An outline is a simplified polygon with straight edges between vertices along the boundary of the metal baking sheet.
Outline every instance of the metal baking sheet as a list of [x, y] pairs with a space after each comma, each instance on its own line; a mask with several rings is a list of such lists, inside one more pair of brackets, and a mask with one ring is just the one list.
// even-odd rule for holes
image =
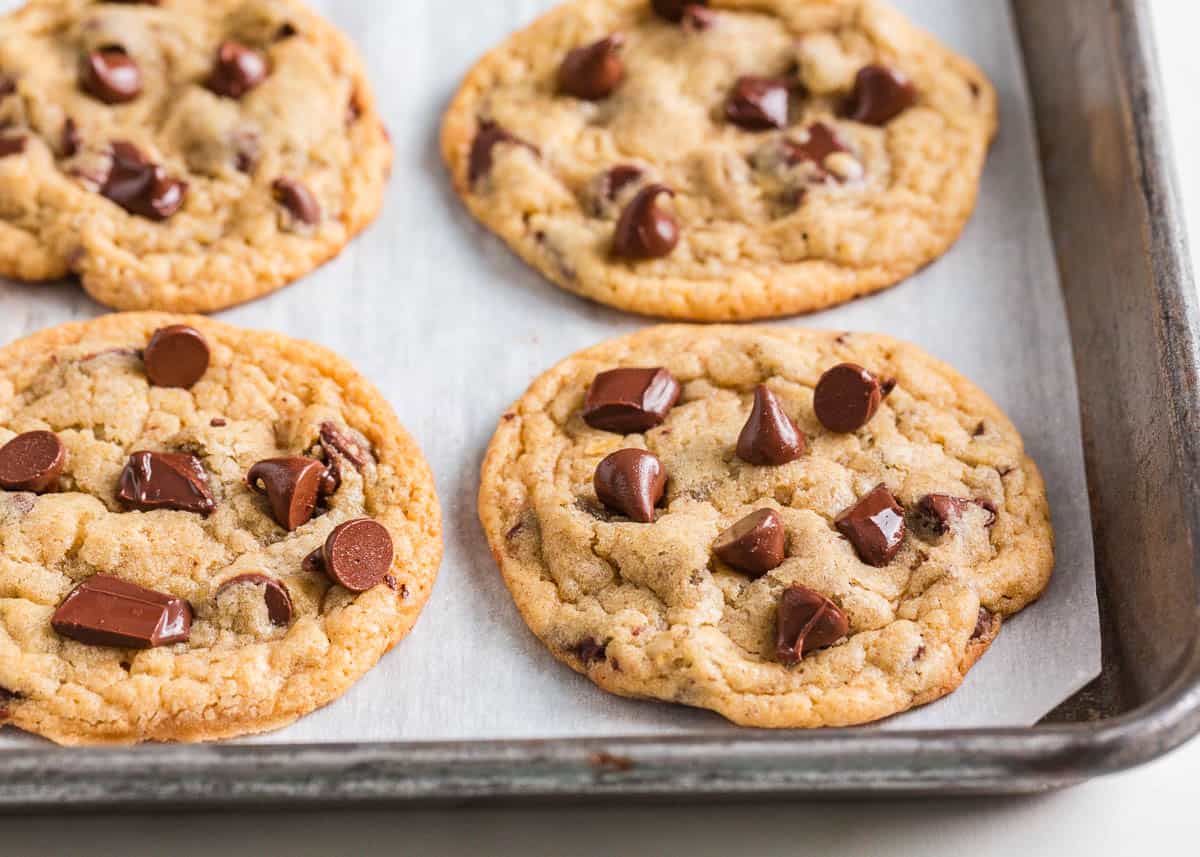
[[[327, 0], [314, 4], [354, 38], [367, 58], [396, 148], [396, 169], [381, 220], [328, 266], [278, 294], [219, 315], [225, 321], [311, 339], [343, 353], [383, 390], [434, 466], [445, 514], [446, 558], [432, 599], [413, 634], [337, 702], [286, 729], [246, 741], [276, 744], [637, 736], [746, 734], [706, 711], [612, 697], [557, 663], [523, 625], [487, 549], [474, 507], [479, 464], [497, 418], [539, 372], [576, 350], [651, 322], [576, 299], [541, 279], [470, 218], [449, 187], [435, 143], [442, 112], [460, 78], [479, 55], [554, 3], [550, 0], [488, 0], [459, 5], [453, 14], [432, 0]], [[1091, 530], [1070, 338], [1050, 240], [1027, 90], [1009, 5], [1003, 0], [899, 0], [900, 8], [982, 66], [1000, 91], [1001, 129], [987, 166], [977, 211], [959, 244], [943, 259], [897, 288], [825, 313], [782, 323], [885, 332], [919, 344], [979, 383], [1014, 420], [1046, 477], [1057, 536], [1057, 568], [1044, 598], [1011, 621], [959, 691], [936, 704], [883, 722], [879, 729], [931, 729], [1031, 725], [1100, 672], [1100, 650]], [[104, 312], [71, 284], [49, 286], [4, 284], [0, 286], [0, 342], [58, 322]], [[0, 747], [29, 746], [33, 739], [5, 731]]]

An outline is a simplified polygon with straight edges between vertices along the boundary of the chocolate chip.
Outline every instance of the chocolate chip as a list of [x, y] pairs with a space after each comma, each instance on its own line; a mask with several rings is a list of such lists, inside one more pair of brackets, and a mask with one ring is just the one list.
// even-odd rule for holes
[[591, 427], [620, 434], [642, 433], [662, 424], [669, 410], [677, 403], [681, 390], [679, 383], [665, 368], [650, 368], [622, 368], [602, 372], [595, 376], [587, 392], [582, 415], [585, 422]]
[[129, 212], [153, 220], [165, 220], [182, 207], [188, 185], [183, 181], [167, 176], [164, 170], [155, 164], [133, 144], [126, 141], [117, 141], [112, 144], [112, 164], [108, 174], [101, 183], [100, 193]]
[[843, 433], [853, 432], [865, 425], [875, 414], [882, 399], [879, 381], [872, 373], [855, 363], [842, 363], [828, 370], [821, 376], [814, 393], [814, 407], [818, 420], [831, 431]]
[[298, 31], [291, 22], [285, 22], [277, 29], [275, 36], [275, 41], [282, 41], [293, 37], [297, 35]]
[[27, 144], [27, 137], [23, 135], [17, 136], [0, 136], [0, 158], [21, 154], [25, 151]]
[[324, 571], [336, 582], [352, 592], [362, 592], [370, 589], [381, 582], [390, 570], [394, 554], [391, 536], [385, 527], [370, 518], [359, 518], [341, 524], [332, 531], [324, 544], [320, 554]]
[[304, 570], [310, 572], [320, 572], [324, 570], [323, 547], [318, 547], [303, 558], [301, 565]]
[[287, 589], [284, 584], [265, 575], [256, 573], [248, 573], [234, 577], [222, 583], [217, 592], [218, 596], [233, 586], [242, 585], [264, 586], [264, 599], [268, 613], [268, 617], [272, 624], [285, 627], [290, 624], [293, 614], [293, 604]]
[[795, 665], [810, 651], [829, 646], [846, 636], [849, 630], [849, 622], [842, 610], [830, 599], [811, 589], [796, 584], [784, 590], [780, 598], [777, 617], [777, 641], [776, 654], [779, 660], [786, 665]]
[[906, 532], [904, 511], [884, 484], [880, 484], [835, 520], [836, 528], [851, 542], [862, 562], [875, 567], [882, 567], [893, 559], [901, 546]]
[[206, 516], [216, 508], [202, 463], [193, 455], [182, 453], [167, 453], [139, 451], [131, 455], [121, 475], [117, 497], [126, 507], [143, 511], [166, 509], [200, 513]]
[[782, 520], [778, 513], [771, 509], [760, 509], [744, 517], [719, 535], [713, 545], [713, 553], [725, 563], [753, 578], [758, 578], [782, 564], [785, 557], [786, 541], [786, 531]]
[[605, 659], [606, 651], [606, 645], [598, 643], [594, 638], [589, 636], [584, 638], [572, 648], [572, 651], [581, 662], [586, 666]]
[[280, 457], [260, 461], [253, 465], [247, 473], [247, 483], [251, 489], [267, 496], [275, 521], [286, 530], [293, 531], [311, 520], [318, 500], [326, 483], [327, 468], [323, 463], [314, 459], [301, 457]]
[[237, 170], [245, 174], [252, 174], [261, 156], [261, 142], [257, 133], [247, 129], [241, 129], [232, 134], [231, 141], [234, 154], [234, 165]]
[[613, 253], [619, 257], [637, 260], [653, 259], [668, 255], [675, 247], [679, 238], [679, 226], [674, 216], [657, 205], [657, 197], [664, 193], [673, 196], [674, 192], [667, 186], [655, 183], [643, 188], [625, 208], [616, 224], [613, 241]]
[[0, 73], [0, 99], [13, 94], [17, 91], [17, 84], [15, 79], [10, 75]]
[[320, 442], [327, 455], [334, 456], [335, 454], [346, 458], [357, 468], [361, 470], [371, 462], [373, 457], [368, 441], [356, 432], [340, 426], [332, 422], [326, 421], [320, 425], [319, 436]]
[[66, 449], [57, 435], [50, 431], [36, 430], [17, 435], [0, 448], [0, 487], [8, 491], [28, 491], [36, 493], [44, 493], [55, 489], [66, 461]]
[[90, 645], [130, 648], [146, 648], [188, 641], [193, 610], [187, 600], [139, 586], [109, 575], [98, 574], [87, 579], [72, 590], [53, 614], [50, 624], [59, 635]]
[[239, 99], [266, 80], [268, 72], [266, 57], [259, 51], [233, 40], [225, 40], [218, 48], [213, 68], [207, 82], [207, 86], [212, 92], [225, 97]]
[[725, 104], [725, 115], [728, 121], [750, 130], [765, 130], [785, 127], [789, 120], [789, 102], [793, 83], [787, 79], [774, 77], [744, 76], [738, 79]]
[[848, 151], [834, 129], [822, 122], [815, 122], [807, 128], [802, 141], [786, 139], [782, 142], [785, 148], [785, 158], [788, 164], [793, 166], [802, 163], [813, 163], [825, 174], [824, 161], [831, 154]]
[[606, 507], [635, 521], [643, 523], [653, 522], [655, 507], [663, 495], [667, 479], [666, 472], [657, 456], [642, 449], [622, 449], [604, 458], [596, 468], [593, 481], [597, 497]]
[[106, 104], [118, 104], [128, 102], [138, 97], [142, 91], [142, 76], [137, 64], [121, 47], [107, 47], [89, 53], [82, 58], [79, 82], [83, 90]]
[[170, 325], [155, 330], [145, 350], [143, 357], [146, 374], [152, 385], [163, 387], [190, 388], [203, 376], [209, 366], [210, 352], [204, 336], [196, 329], [187, 325]]
[[856, 74], [852, 95], [844, 108], [844, 115], [852, 120], [878, 126], [884, 125], [916, 102], [917, 95], [915, 87], [908, 77], [897, 70], [879, 65], [867, 65]]
[[760, 385], [755, 389], [754, 400], [750, 415], [739, 436], [736, 451], [739, 458], [751, 464], [763, 466], [785, 464], [802, 456], [807, 449], [805, 437], [786, 413], [776, 396], [764, 385]]
[[989, 528], [996, 522], [996, 508], [989, 500], [969, 499], [943, 494], [934, 493], [925, 495], [917, 504], [916, 513], [922, 524], [932, 532], [941, 535], [949, 532], [955, 522], [960, 521], [972, 506], [976, 506], [984, 510], [987, 516], [984, 525]]
[[210, 427], [223, 427], [227, 425], [227, 419], [220, 417], [215, 417], [210, 420]]
[[537, 155], [538, 149], [520, 138], [512, 134], [496, 122], [489, 120], [480, 120], [478, 130], [470, 151], [468, 174], [469, 183], [473, 185], [481, 178], [490, 173], [493, 163], [493, 148], [501, 143], [523, 146]]
[[620, 83], [624, 75], [624, 65], [620, 57], [620, 50], [625, 40], [623, 34], [615, 33], [591, 44], [568, 51], [560, 66], [556, 77], [559, 93], [586, 100], [600, 100], [610, 95]]
[[977, 621], [971, 636], [972, 640], [980, 639], [990, 633], [996, 620], [995, 616], [985, 608], [981, 606], [978, 611], [977, 616]]
[[286, 177], [280, 177], [273, 183], [272, 187], [275, 198], [287, 209], [296, 220], [307, 225], [315, 225], [321, 221], [321, 207], [313, 194], [302, 182]]
[[680, 22], [688, 6], [702, 6], [707, 5], [707, 0], [651, 0], [652, 7], [659, 16], [671, 22]]
[[82, 137], [77, 124], [73, 118], [67, 117], [64, 122], [60, 139], [60, 147], [61, 155], [67, 158], [75, 156], [79, 151], [82, 146]]
[[686, 31], [697, 32], [707, 30], [715, 24], [717, 20], [716, 12], [703, 5], [693, 2], [684, 7], [682, 23]]
[[623, 189], [641, 179], [644, 173], [641, 168], [633, 165], [617, 165], [606, 171], [601, 177], [598, 188], [601, 195], [609, 201], [615, 201]]

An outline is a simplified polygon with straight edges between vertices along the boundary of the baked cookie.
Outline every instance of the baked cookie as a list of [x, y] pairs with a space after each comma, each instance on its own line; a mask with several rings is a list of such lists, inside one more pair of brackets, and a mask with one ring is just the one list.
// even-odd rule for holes
[[359, 57], [347, 39], [297, 0], [160, 0], [156, 2], [94, 2], [90, 0], [35, 0], [0, 20], [0, 275], [26, 280], [56, 279], [74, 272], [93, 298], [115, 308], [210, 312], [269, 293], [327, 261], [372, 220], [380, 208], [392, 153]]
[[337, 356], [311, 343], [194, 318], [147, 313], [114, 315], [48, 329], [0, 350], [0, 721], [68, 745], [214, 739], [278, 728], [338, 697], [411, 629], [430, 592], [441, 557], [440, 513], [428, 465], [379, 392]]
[[738, 724], [760, 727], [842, 726], [872, 721], [931, 701], [953, 690], [998, 633], [1001, 621], [1038, 597], [1052, 575], [1053, 537], [1043, 482], [1014, 427], [985, 394], [947, 366], [910, 345], [883, 336], [778, 328], [663, 326], [609, 341], [574, 355], [541, 376], [501, 420], [483, 465], [479, 511], [491, 548], [524, 619], [555, 656], [610, 692], [713, 709]]
[[750, 319], [816, 310], [892, 285], [948, 250], [973, 210], [982, 165], [996, 126], [996, 94], [979, 69], [874, 0], [721, 0], [688, 4], [674, 0], [573, 0], [551, 12], [489, 54], [467, 76], [443, 120], [442, 148], [456, 188], [473, 214], [533, 266], [560, 286], [596, 301], [643, 314], [699, 321]]

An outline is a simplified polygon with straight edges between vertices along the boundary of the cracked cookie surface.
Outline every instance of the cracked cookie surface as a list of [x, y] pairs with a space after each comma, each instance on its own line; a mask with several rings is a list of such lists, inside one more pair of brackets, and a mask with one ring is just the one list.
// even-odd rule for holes
[[[1053, 536], [1043, 481], [1014, 427], [985, 394], [949, 367], [908, 344], [879, 335], [782, 328], [660, 326], [578, 352], [541, 376], [501, 419], [483, 466], [478, 508], [493, 553], [527, 625], [558, 658], [610, 692], [713, 709], [738, 724], [762, 727], [840, 726], [872, 721], [933, 700], [953, 690], [1000, 630], [1001, 620], [1035, 600], [1048, 583], [1053, 565]], [[581, 412], [596, 374], [620, 367], [664, 367], [680, 382], [682, 394], [657, 427], [626, 436], [590, 427]], [[653, 523], [637, 523], [605, 507], [592, 487], [599, 461], [624, 448], [649, 450], [660, 460], [668, 482]], [[782, 593], [798, 585], [832, 600], [848, 621], [849, 634], [834, 645], [807, 652], [796, 666], [782, 664], [776, 649], [776, 614]], [[854, 361], [894, 384], [866, 426], [845, 434], [828, 431], [814, 414], [814, 387], [827, 368]], [[897, 554], [880, 568], [867, 565], [837, 529], [837, 518], [882, 483], [908, 512], [910, 525]], [[804, 453], [780, 466], [754, 466], [741, 461], [736, 450], [759, 384], [765, 385], [808, 441]], [[717, 536], [754, 511], [774, 509], [786, 531], [785, 559], [756, 580], [713, 557]], [[915, 521], [922, 498], [932, 494], [986, 500], [997, 514], [974, 502], [940, 534]]]
[[0, 21], [0, 276], [47, 281], [76, 273], [87, 293], [114, 308], [209, 312], [258, 297], [286, 285], [337, 254], [379, 212], [392, 154], [361, 60], [347, 38], [297, 0], [163, 0], [159, 3], [106, 3], [89, 0], [35, 0]]
[[[49, 329], [0, 349], [0, 447], [21, 433], [53, 431], [67, 450], [58, 486], [43, 493], [0, 491], [0, 721], [67, 744], [212, 739], [279, 728], [338, 697], [411, 629], [430, 593], [441, 556], [440, 513], [429, 466], [380, 393], [341, 358], [313, 344], [271, 333], [244, 330], [197, 317], [121, 314]], [[139, 650], [88, 644], [59, 635], [50, 624], [57, 607], [77, 584], [104, 574], [190, 603], [193, 614], [189, 641]], [[130, 511], [117, 494], [130, 453], [146, 449], [196, 456], [215, 507], [209, 515], [174, 510]], [[318, 514], [289, 531], [276, 523], [269, 499], [247, 486], [247, 473], [258, 461], [302, 455], [335, 465], [338, 483]], [[391, 579], [358, 593], [347, 589], [305, 560], [340, 524], [366, 516], [386, 528], [394, 549]], [[201, 331], [212, 354], [207, 370], [189, 389], [150, 385], [141, 354], [155, 330], [180, 322]]]
[[[753, 319], [816, 310], [892, 285], [944, 253], [956, 239], [974, 207], [980, 175], [996, 122], [996, 93], [979, 70], [875, 0], [714, 0], [677, 23], [656, 16], [648, 0], [574, 0], [549, 13], [484, 57], [467, 76], [443, 120], [442, 149], [456, 189], [472, 214], [557, 285], [594, 300], [642, 314], [697, 321]], [[618, 221], [641, 190], [658, 183], [671, 190], [657, 204], [677, 221], [677, 233], [650, 250], [627, 247]], [[592, 65], [590, 76], [562, 63], [569, 52], [615, 35], [620, 34], [608, 60], [621, 64], [620, 76], [604, 65]], [[855, 95], [858, 75], [874, 66], [897, 71], [915, 88], [915, 102], [889, 119], [884, 102], [909, 91], [869, 76]], [[584, 84], [609, 83], [610, 93], [592, 100], [564, 93], [560, 75], [572, 73]]]

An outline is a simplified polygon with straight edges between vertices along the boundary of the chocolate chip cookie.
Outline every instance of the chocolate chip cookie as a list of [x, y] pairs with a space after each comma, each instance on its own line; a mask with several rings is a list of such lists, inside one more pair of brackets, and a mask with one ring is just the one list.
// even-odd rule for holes
[[278, 728], [338, 697], [409, 631], [427, 599], [441, 558], [440, 513], [429, 468], [381, 395], [340, 357], [309, 343], [190, 317], [146, 313], [114, 315], [49, 329], [0, 350], [0, 721], [68, 745], [214, 739]]
[[780, 328], [663, 326], [609, 341], [570, 357], [539, 378], [501, 420], [483, 466], [478, 509], [493, 553], [527, 625], [558, 658], [610, 692], [713, 709], [738, 724], [762, 727], [816, 727], [861, 724], [929, 702], [955, 689], [1000, 630], [1001, 621], [1039, 597], [1053, 570], [1053, 536], [1043, 482], [1014, 427], [985, 394], [949, 367], [910, 345], [879, 335]]
[[49, 280], [75, 273], [93, 298], [115, 308], [208, 312], [277, 290], [337, 254], [379, 211], [392, 153], [359, 57], [347, 39], [297, 0], [161, 0], [157, 2], [94, 2], [90, 0], [35, 0], [0, 20], [0, 275], [26, 280]]
[[749, 319], [816, 310], [892, 285], [945, 252], [959, 235], [974, 206], [980, 174], [996, 124], [996, 94], [980, 71], [876, 0], [717, 0], [689, 4], [670, 0], [573, 0], [556, 9], [485, 56], [467, 76], [445, 116], [441, 145], [456, 189], [474, 215], [538, 270], [563, 288], [622, 309], [657, 316], [700, 321]]

